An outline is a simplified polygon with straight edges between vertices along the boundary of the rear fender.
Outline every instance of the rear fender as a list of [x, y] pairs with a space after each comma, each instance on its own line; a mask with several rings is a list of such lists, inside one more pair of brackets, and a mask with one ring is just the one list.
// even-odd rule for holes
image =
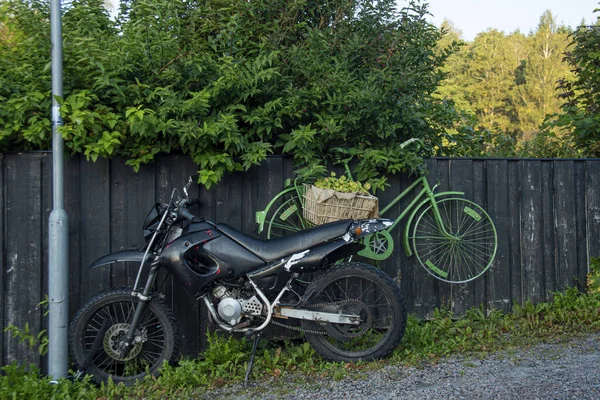
[[96, 268], [101, 266], [113, 264], [119, 262], [134, 262], [141, 263], [144, 257], [145, 252], [137, 250], [126, 250], [108, 254], [99, 258], [90, 265], [89, 268]]

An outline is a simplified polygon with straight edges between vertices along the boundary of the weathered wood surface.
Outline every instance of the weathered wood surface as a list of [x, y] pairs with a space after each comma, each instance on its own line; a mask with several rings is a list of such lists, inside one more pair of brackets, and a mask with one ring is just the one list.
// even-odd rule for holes
[[[509, 311], [514, 303], [548, 301], [553, 292], [576, 286], [583, 290], [590, 257], [600, 257], [600, 160], [429, 159], [427, 163], [430, 184], [439, 185], [437, 190], [458, 190], [487, 210], [496, 225], [499, 241], [497, 256], [490, 271], [476, 281], [461, 285], [452, 285], [436, 280], [417, 264], [415, 258], [406, 256], [401, 240], [404, 224], [393, 232], [396, 248], [393, 256], [378, 265], [400, 282], [409, 310], [422, 318], [430, 318], [437, 307], [446, 307], [460, 313], [474, 306]], [[90, 163], [78, 157], [65, 161], [66, 206], [69, 217], [70, 311], [72, 316], [82, 302], [107, 287], [133, 284], [137, 270], [135, 265], [115, 265], [92, 269], [85, 267], [105, 253], [138, 246], [143, 240], [140, 227], [147, 212], [155, 202], [168, 199], [173, 188], [181, 188], [188, 176], [195, 173], [195, 166], [186, 156], [164, 156], [135, 173], [120, 159]], [[48, 217], [52, 207], [51, 154], [47, 153], [0, 154], [0, 203], [4, 211], [0, 215], [0, 299], [0, 323], [2, 327], [12, 324], [22, 328], [26, 323], [34, 334], [45, 328], [46, 322], [41, 305], [47, 291], [47, 257]], [[202, 199], [202, 205], [193, 211], [215, 222], [224, 222], [249, 234], [255, 233], [254, 213], [262, 209], [283, 188], [285, 180], [293, 177], [293, 162], [288, 158], [272, 157], [262, 165], [247, 172], [228, 175], [217, 188], [209, 190], [193, 185], [191, 195]], [[157, 280], [181, 323], [185, 353], [195, 357], [206, 345], [204, 334], [210, 328], [204, 307], [190, 297], [169, 277], [163, 274]], [[0, 330], [0, 359], [3, 365], [12, 361], [43, 363], [38, 354]], [[390, 187], [379, 195], [382, 208], [412, 182], [412, 177], [398, 175], [389, 177]], [[414, 192], [390, 210], [386, 216], [396, 216], [414, 197]]]

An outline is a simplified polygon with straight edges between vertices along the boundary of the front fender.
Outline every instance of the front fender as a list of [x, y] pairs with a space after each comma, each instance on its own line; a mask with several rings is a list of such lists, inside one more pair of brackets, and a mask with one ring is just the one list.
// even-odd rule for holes
[[112, 264], [118, 262], [134, 262], [141, 263], [143, 259], [145, 251], [133, 250], [126, 250], [108, 254], [99, 258], [90, 265], [89, 268], [96, 268], [105, 265]]

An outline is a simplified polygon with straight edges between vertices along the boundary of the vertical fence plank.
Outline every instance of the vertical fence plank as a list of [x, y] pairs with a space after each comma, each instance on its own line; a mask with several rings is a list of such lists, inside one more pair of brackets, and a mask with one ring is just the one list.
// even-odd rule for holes
[[[19, 154], [12, 154], [5, 157], [7, 186], [11, 188], [6, 197], [7, 224], [6, 237], [6, 294], [5, 298], [6, 316], [5, 324], [12, 324], [21, 329], [27, 324], [33, 335], [41, 331], [41, 313], [38, 305], [41, 300], [43, 273], [42, 257], [44, 240], [42, 236], [42, 202], [40, 194], [42, 187], [42, 154], [23, 157]], [[29, 349], [28, 345], [6, 335], [7, 341], [7, 363], [17, 360], [24, 364], [34, 363], [39, 365], [40, 357], [35, 349]]]
[[[404, 231], [412, 227], [407, 226], [408, 214], [396, 227], [391, 233], [394, 243], [394, 251], [388, 260], [384, 262], [387, 265], [386, 270], [399, 284], [407, 307], [408, 312], [413, 313], [416, 307], [420, 307], [427, 314], [431, 314], [433, 309], [427, 310], [427, 306], [423, 307], [421, 299], [427, 298], [427, 294], [423, 296], [421, 282], [415, 279], [416, 269], [420, 268], [417, 264], [415, 256], [409, 257], [406, 254], [403, 239]], [[382, 209], [387, 206], [388, 202], [408, 188], [415, 178], [404, 175], [390, 177], [390, 186], [383, 193], [390, 197], [385, 197], [380, 201], [379, 208]], [[415, 196], [415, 190], [409, 193], [393, 207], [389, 210], [381, 217], [390, 218], [397, 218], [408, 206]], [[427, 160], [428, 169], [434, 168], [436, 160]], [[437, 305], [437, 292], [432, 304]], [[425, 273], [425, 270], [417, 272]]]
[[[450, 162], [450, 183], [451, 190], [464, 192], [464, 198], [469, 199], [473, 199], [473, 165], [471, 160], [454, 160]], [[452, 292], [452, 309], [457, 314], [461, 314], [475, 305], [474, 300], [474, 281], [462, 284], [452, 284], [451, 288]]]
[[[265, 209], [271, 200], [280, 192], [284, 189], [284, 184], [285, 180], [283, 174], [284, 159], [278, 157], [276, 158], [268, 158], [267, 162], [257, 167], [258, 180], [257, 201], [257, 211]], [[260, 236], [266, 239], [268, 226], [268, 221], [265, 221], [264, 229]]]
[[[125, 164], [124, 160], [120, 158], [116, 158], [109, 161], [110, 192], [110, 237], [111, 241], [110, 246], [111, 252], [114, 252], [127, 249], [130, 246], [128, 242], [129, 231], [135, 229], [127, 223], [127, 184], [128, 168]], [[120, 264], [110, 266], [111, 274], [111, 286], [118, 287], [127, 285], [127, 268]]]
[[102, 256], [109, 253], [111, 249], [111, 213], [110, 194], [109, 161], [101, 158], [94, 163], [89, 162], [81, 157], [79, 171], [81, 177], [79, 191], [81, 210], [80, 244], [71, 244], [80, 246], [81, 250], [79, 263], [75, 263], [75, 259], [70, 261], [71, 268], [79, 268], [81, 272], [80, 279], [80, 292], [79, 303], [82, 304], [88, 300], [95, 294], [110, 287], [111, 266], [106, 266], [90, 269], [89, 265]]
[[216, 203], [216, 223], [224, 223], [236, 229], [242, 229], [242, 216], [243, 212], [242, 197], [242, 173], [235, 173], [233, 174], [229, 174], [224, 178], [222, 183], [215, 188], [217, 202]]
[[556, 290], [556, 277], [554, 264], [556, 260], [555, 253], [555, 237], [554, 194], [553, 180], [554, 172], [553, 163], [550, 161], [541, 161], [541, 195], [542, 207], [541, 211], [542, 215], [541, 235], [542, 247], [543, 251], [542, 258], [543, 289], [540, 298], [543, 302], [551, 299], [551, 293]]
[[[587, 220], [587, 204], [591, 200], [587, 198], [588, 171], [591, 167], [594, 172], [600, 170], [600, 164], [599, 160], [589, 161], [581, 160], [575, 162], [575, 202], [577, 205], [575, 213], [575, 217], [577, 244], [577, 276], [572, 278], [572, 282], [569, 286], [578, 287], [582, 292], [586, 287], [586, 275], [588, 271], [589, 259], [590, 255], [596, 254], [596, 256], [600, 255], [600, 250], [597, 245], [600, 236], [600, 232], [596, 231], [595, 238], [596, 242], [591, 242], [588, 231]], [[594, 201], [598, 201], [598, 186], [595, 186], [596, 193], [591, 193], [592, 196], [596, 196]]]
[[[473, 174], [473, 190], [471, 200], [482, 207], [484, 210], [487, 209], [487, 176], [486, 169], [487, 171], [486, 161], [480, 160], [474, 160], [472, 164]], [[475, 306], [483, 305], [484, 308], [487, 308], [487, 287], [489, 280], [489, 270], [485, 274], [472, 281], [471, 285], [473, 292], [473, 300]]]
[[591, 160], [587, 162], [586, 193], [587, 205], [586, 214], [587, 250], [588, 254], [588, 258], [585, 263], [579, 262], [579, 270], [578, 277], [580, 282], [580, 288], [585, 288], [585, 278], [588, 270], [591, 257], [600, 257], [600, 167], [600, 160]]
[[576, 177], [574, 163], [573, 161], [554, 161], [554, 167], [555, 218], [556, 242], [556, 261], [555, 268], [556, 286], [555, 290], [563, 290], [572, 285], [577, 276], [577, 234], [576, 230], [577, 204], [576, 191], [577, 179], [583, 177]]
[[488, 193], [488, 200], [486, 209], [496, 227], [498, 242], [498, 246], [495, 258], [488, 272], [486, 272], [488, 309], [497, 309], [507, 313], [511, 307], [510, 253], [510, 247], [511, 243], [509, 213], [509, 187], [515, 183], [509, 181], [508, 166], [507, 160], [488, 160], [486, 185]]
[[[43, 300], [49, 292], [48, 282], [49, 270], [49, 217], [53, 207], [53, 157], [49, 154], [41, 153], [42, 172], [40, 193], [41, 205], [41, 222], [42, 228], [42, 250], [40, 254], [42, 269], [41, 276], [42, 282], [40, 295]], [[71, 218], [70, 211], [67, 207], [67, 183], [68, 159], [65, 160], [64, 183], [64, 206], [67, 213], [69, 225], [69, 262], [72, 247], [70, 241], [71, 230], [79, 221], [76, 216], [74, 224]], [[68, 297], [70, 301], [71, 290], [73, 269], [69, 267], [69, 290]], [[47, 372], [47, 357], [42, 357], [40, 366], [43, 372]], [[41, 329], [48, 329], [48, 318], [42, 318], [42, 324]], [[69, 313], [73, 310], [73, 306], [69, 301]]]
[[511, 301], [524, 302], [523, 279], [523, 273], [521, 259], [521, 175], [520, 162], [516, 160], [508, 163], [508, 191], [509, 233], [509, 246], [510, 254], [509, 258], [510, 272]]
[[541, 182], [542, 178], [540, 161], [522, 161], [522, 169], [523, 173], [521, 207], [522, 225], [521, 246], [525, 297], [533, 302], [537, 302], [543, 300], [544, 265], [543, 267], [542, 224], [542, 213]]
[[[414, 312], [423, 317], [429, 319], [433, 317], [435, 309], [443, 306], [448, 307], [451, 300], [451, 294], [449, 290], [443, 291], [447, 284], [441, 283], [425, 270], [418, 262], [415, 254], [407, 261], [413, 265], [413, 278]], [[448, 164], [448, 160], [430, 160], [427, 164], [429, 174], [428, 179], [429, 184], [433, 186], [440, 182], [440, 190], [445, 190], [444, 188], [449, 186]], [[428, 207], [427, 203], [423, 208], [419, 209], [411, 225], [406, 227], [408, 228], [411, 236], [418, 216]], [[415, 197], [422, 188], [417, 187], [411, 199]], [[413, 183], [414, 177], [405, 184]]]
[[[436, 185], [439, 185], [436, 191], [439, 192], [451, 190], [451, 164], [452, 160], [447, 159], [443, 160], [438, 160], [434, 169], [432, 168], [430, 176], [429, 183], [432, 188]], [[438, 294], [438, 307], [450, 310], [453, 308], [453, 291], [452, 284], [440, 281], [436, 279], [427, 272], [427, 277], [430, 285], [433, 285]], [[415, 258], [414, 261], [420, 270], [425, 271]]]
[[256, 168], [251, 168], [242, 175], [241, 190], [241, 209], [242, 223], [241, 230], [246, 233], [254, 237], [258, 236], [257, 229], [257, 225], [255, 222], [255, 212], [259, 210], [259, 206], [257, 203], [258, 189], [259, 181]]
[[[383, 261], [377, 262], [373, 260], [367, 260], [368, 263], [377, 265], [400, 284], [401, 280], [400, 273], [401, 268], [400, 261], [396, 256], [403, 252], [402, 245], [402, 229], [398, 229], [403, 225], [399, 225], [390, 233], [393, 239], [394, 252], [392, 254], [389, 258]], [[398, 175], [388, 177], [388, 182], [389, 186], [383, 191], [376, 192], [379, 200], [379, 209], [381, 209], [392, 201], [401, 191], [400, 175]], [[392, 218], [398, 215], [398, 205], [395, 205], [388, 213], [385, 217]]]
[[[142, 165], [137, 173], [121, 159], [111, 160], [111, 223], [111, 247], [113, 251], [135, 248], [139, 248], [143, 241], [141, 226], [145, 217], [155, 201], [154, 165]], [[125, 263], [125, 265], [116, 264], [112, 268], [112, 286], [134, 286], [139, 264], [135, 263]]]
[[[67, 213], [69, 224], [69, 254], [68, 258], [69, 262], [69, 305], [70, 315], [74, 315], [79, 307], [78, 300], [82, 295], [81, 276], [83, 272], [80, 264], [81, 256], [81, 233], [80, 226], [82, 225], [81, 216], [81, 196], [80, 189], [81, 185], [80, 162], [80, 157], [70, 157], [65, 160], [64, 183], [65, 209]], [[52, 158], [49, 156], [45, 158], [51, 162]], [[49, 237], [45, 231], [44, 237]], [[45, 216], [44, 221], [49, 221]], [[47, 289], [44, 287], [45, 293]]]

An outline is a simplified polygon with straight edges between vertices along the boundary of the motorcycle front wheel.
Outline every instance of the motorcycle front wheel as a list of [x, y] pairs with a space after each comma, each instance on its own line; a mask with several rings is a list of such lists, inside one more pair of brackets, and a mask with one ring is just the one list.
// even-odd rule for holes
[[79, 310], [74, 318], [70, 328], [69, 343], [72, 356], [77, 369], [92, 376], [92, 380], [97, 383], [108, 381], [110, 376], [115, 383], [122, 382], [127, 385], [132, 384], [150, 374], [156, 374], [160, 366], [166, 361], [172, 364], [176, 362], [179, 355], [179, 338], [176, 320], [171, 311], [161, 299], [153, 298], [147, 305], [135, 334], [136, 340], [128, 354], [124, 357], [120, 351], [120, 343], [128, 332], [138, 300], [131, 295], [132, 288], [121, 288], [107, 290], [96, 295]]
[[307, 309], [331, 313], [360, 316], [360, 322], [356, 324], [341, 324], [302, 320], [306, 338], [313, 348], [325, 359], [338, 362], [342, 361], [346, 362], [363, 360], [367, 361], [379, 359], [389, 355], [402, 339], [406, 325], [406, 309], [397, 284], [384, 272], [368, 264], [352, 262], [337, 265], [324, 273], [308, 287], [306, 293], [313, 293], [306, 304]]

